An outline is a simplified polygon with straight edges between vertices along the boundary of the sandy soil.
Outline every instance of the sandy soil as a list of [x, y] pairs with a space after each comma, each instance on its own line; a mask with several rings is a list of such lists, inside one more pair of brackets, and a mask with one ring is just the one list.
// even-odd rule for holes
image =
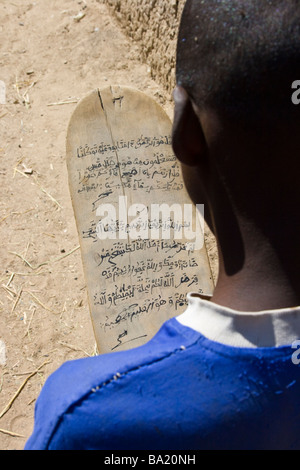
[[[65, 137], [70, 116], [78, 100], [95, 88], [117, 83], [136, 87], [154, 97], [172, 116], [172, 102], [163, 98], [164, 93], [161, 87], [151, 79], [147, 65], [139, 63], [137, 49], [120, 31], [116, 23], [109, 15], [105, 7], [94, 0], [46, 0], [0, 0], [1, 15], [0, 32], [0, 80], [6, 84], [6, 104], [0, 104], [0, 257], [1, 261], [0, 276], [0, 450], [22, 449], [32, 431], [35, 401], [47, 377], [65, 361], [95, 354], [96, 348], [89, 313], [76, 228], [69, 194], [65, 157]], [[86, 15], [79, 21], [74, 18], [81, 12]]]

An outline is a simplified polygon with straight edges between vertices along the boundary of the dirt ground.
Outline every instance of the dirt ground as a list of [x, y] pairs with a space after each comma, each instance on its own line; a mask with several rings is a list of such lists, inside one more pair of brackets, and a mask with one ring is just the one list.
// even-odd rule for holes
[[0, 0], [1, 13], [0, 32], [0, 79], [6, 86], [6, 103], [0, 105], [0, 280], [0, 450], [21, 450], [32, 431], [35, 402], [47, 377], [65, 361], [96, 354], [96, 346], [89, 314], [78, 239], [69, 192], [65, 155], [65, 142], [67, 126], [72, 112], [80, 99], [95, 88], [116, 84], [133, 86], [155, 98], [172, 117], [172, 102], [164, 94], [162, 87], [151, 79], [149, 68], [139, 62], [138, 48], [125, 37], [104, 6], [93, 0], [35, 0]]

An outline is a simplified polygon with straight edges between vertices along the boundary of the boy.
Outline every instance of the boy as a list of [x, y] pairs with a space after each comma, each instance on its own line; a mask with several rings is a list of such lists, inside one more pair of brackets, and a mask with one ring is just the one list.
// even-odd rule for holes
[[163, 449], [167, 450], [224, 449], [299, 449], [300, 381], [296, 340], [300, 338], [300, 252], [298, 245], [300, 227], [298, 177], [300, 145], [297, 135], [300, 113], [291, 100], [291, 85], [299, 77], [300, 9], [297, 1], [187, 0], [180, 27], [177, 57], [177, 87], [174, 92], [175, 112], [173, 131], [173, 148], [182, 165], [186, 185], [194, 202], [206, 204], [207, 219], [217, 238], [220, 262], [219, 277], [212, 301], [202, 300], [198, 294], [188, 294], [189, 306], [184, 314], [167, 322], [149, 343], [134, 350], [66, 363], [49, 378], [37, 403], [35, 429], [26, 449]]

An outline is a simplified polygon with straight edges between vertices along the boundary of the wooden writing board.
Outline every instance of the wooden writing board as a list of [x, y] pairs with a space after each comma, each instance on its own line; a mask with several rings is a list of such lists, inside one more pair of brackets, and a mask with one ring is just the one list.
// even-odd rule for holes
[[[70, 191], [79, 237], [92, 321], [99, 353], [113, 352], [136, 347], [150, 340], [166, 320], [182, 313], [186, 308], [186, 293], [195, 292], [211, 295], [214, 289], [205, 243], [201, 249], [193, 245], [193, 228], [201, 227], [202, 219], [193, 207], [184, 187], [180, 166], [173, 153], [171, 142], [171, 121], [162, 108], [151, 97], [131, 88], [115, 86], [93, 91], [78, 104], [70, 120], [67, 137], [67, 162]], [[193, 214], [186, 223], [186, 214]], [[180, 225], [180, 209], [182, 213], [182, 224]]]

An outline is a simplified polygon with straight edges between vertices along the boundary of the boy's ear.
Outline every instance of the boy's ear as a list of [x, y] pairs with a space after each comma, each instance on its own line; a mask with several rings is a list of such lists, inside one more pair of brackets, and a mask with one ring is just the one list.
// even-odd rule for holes
[[189, 166], [196, 166], [200, 164], [207, 150], [205, 139], [201, 125], [193, 107], [192, 103], [187, 93], [184, 88], [177, 86], [173, 92], [173, 96], [175, 103], [175, 107], [174, 120], [172, 134], [173, 149], [176, 156], [182, 164], [183, 163]]

